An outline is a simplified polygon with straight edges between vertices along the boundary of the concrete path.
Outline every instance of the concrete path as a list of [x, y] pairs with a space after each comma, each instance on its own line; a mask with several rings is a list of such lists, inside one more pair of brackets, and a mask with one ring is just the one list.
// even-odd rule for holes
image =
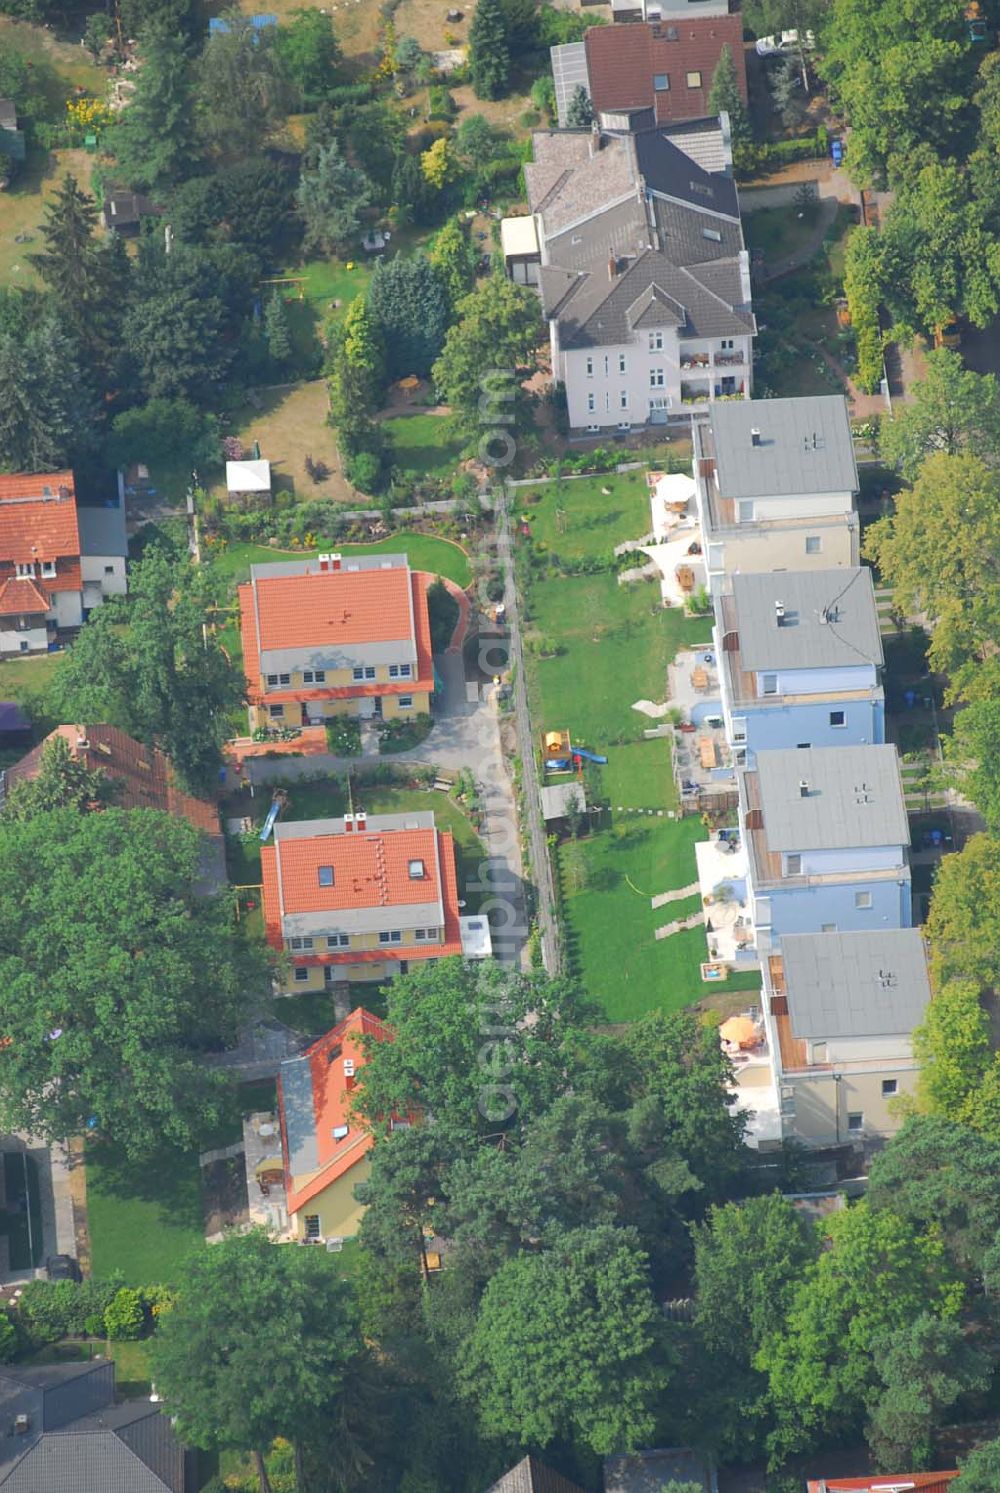
[[656, 929], [654, 937], [658, 940], [668, 937], [678, 932], [704, 925], [705, 915], [703, 909], [685, 918], [680, 919]]
[[684, 887], [655, 896], [651, 899], [651, 908], [656, 909], [671, 902], [685, 898], [698, 893], [700, 885], [698, 880]]

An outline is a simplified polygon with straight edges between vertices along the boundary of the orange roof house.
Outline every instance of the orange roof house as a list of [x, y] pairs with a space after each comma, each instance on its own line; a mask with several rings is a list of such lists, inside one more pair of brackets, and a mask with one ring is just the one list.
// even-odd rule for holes
[[367, 817], [363, 811], [342, 818], [275, 824], [273, 843], [262, 846], [263, 906], [268, 942], [291, 957], [286, 990], [317, 989], [342, 980], [387, 978], [406, 971], [410, 962], [462, 954], [454, 842], [451, 834], [437, 829], [432, 811]]
[[290, 1227], [299, 1239], [317, 1239], [354, 1234], [363, 1209], [353, 1197], [354, 1186], [367, 1176], [373, 1137], [350, 1113], [357, 1076], [366, 1059], [363, 1037], [392, 1040], [387, 1025], [360, 1007], [298, 1057], [281, 1063], [278, 1084], [278, 1107], [287, 1209]]
[[73, 475], [70, 470], [46, 474], [0, 476], [0, 653], [29, 653], [46, 651], [58, 628], [78, 627], [83, 622], [83, 586], [80, 537]]
[[960, 1475], [956, 1469], [950, 1471], [926, 1472], [891, 1475], [883, 1474], [858, 1477], [838, 1477], [810, 1480], [807, 1484], [808, 1493], [912, 1493], [946, 1493], [948, 1485]]
[[394, 715], [408, 711], [427, 712], [434, 684], [427, 596], [429, 577], [410, 569], [405, 555], [372, 555], [346, 561], [337, 553], [251, 567], [251, 580], [239, 587], [244, 670], [253, 723], [310, 724], [339, 713]]

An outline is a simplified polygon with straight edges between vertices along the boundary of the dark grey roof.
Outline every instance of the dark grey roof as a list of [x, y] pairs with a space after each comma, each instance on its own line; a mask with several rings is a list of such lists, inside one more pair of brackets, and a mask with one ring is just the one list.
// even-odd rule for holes
[[307, 1056], [284, 1060], [280, 1066], [281, 1105], [285, 1123], [285, 1134], [287, 1142], [289, 1171], [297, 1177], [318, 1167], [318, 1154], [311, 1065]]
[[3, 1493], [173, 1493], [168, 1485], [113, 1433], [77, 1433], [67, 1431], [45, 1436], [29, 1449], [0, 1482]]
[[488, 1489], [486, 1493], [583, 1493], [578, 1485], [566, 1479], [533, 1456], [526, 1456]]
[[0, 98], [0, 129], [13, 131], [17, 129], [17, 111], [15, 103], [11, 100], [6, 98]]
[[[858, 476], [846, 402], [840, 395], [715, 403], [709, 416], [717, 466], [719, 491], [723, 497], [741, 498], [832, 492], [855, 492], [858, 488]], [[759, 430], [759, 442], [755, 444], [751, 435]]]
[[19, 733], [31, 731], [31, 723], [25, 715], [17, 702], [9, 701], [0, 701], [0, 733]]
[[583, 86], [589, 98], [590, 88], [585, 42], [580, 41], [551, 47], [550, 53], [558, 120], [561, 127], [566, 127], [566, 117], [569, 104], [577, 88]]
[[[773, 851], [798, 851], [908, 845], [909, 833], [896, 749], [892, 744], [822, 748], [803, 748], [757, 752], [756, 759], [760, 802], [768, 848]], [[808, 785], [804, 795], [800, 789], [801, 781]]]
[[704, 1459], [692, 1450], [671, 1448], [616, 1455], [605, 1459], [604, 1470], [604, 1493], [659, 1493], [666, 1482], [693, 1483], [710, 1493], [714, 1486], [714, 1477]]
[[870, 569], [860, 567], [809, 572], [737, 573], [732, 579], [735, 618], [742, 667], [748, 671], [842, 667], [883, 664], [883, 649]]
[[671, 122], [661, 126], [662, 132], [696, 164], [711, 172], [729, 171], [732, 163], [730, 142], [723, 130], [718, 116], [694, 120]]
[[907, 1034], [920, 1022], [931, 998], [924, 942], [918, 929], [884, 930], [783, 935], [781, 950], [791, 1022], [795, 1036], [817, 1040], [841, 1037], [874, 1037]]
[[78, 505], [78, 520], [82, 554], [90, 556], [111, 556], [126, 557], [128, 553], [125, 512], [123, 505], [116, 505], [95, 507]]
[[639, 133], [634, 137], [638, 166], [648, 189], [658, 194], [674, 198], [699, 208], [739, 220], [739, 206], [736, 185], [731, 178], [720, 173], [708, 173], [671, 140], [671, 126], [661, 126]]

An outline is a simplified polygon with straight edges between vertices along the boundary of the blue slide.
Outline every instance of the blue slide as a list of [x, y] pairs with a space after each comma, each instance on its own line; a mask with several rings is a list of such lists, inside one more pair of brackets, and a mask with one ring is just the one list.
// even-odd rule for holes
[[606, 764], [608, 760], [607, 756], [597, 754], [586, 749], [574, 745], [571, 748], [572, 755], [586, 759], [598, 764]]
[[261, 842], [267, 842], [281, 807], [280, 801], [276, 799], [273, 802], [263, 825], [260, 835]]

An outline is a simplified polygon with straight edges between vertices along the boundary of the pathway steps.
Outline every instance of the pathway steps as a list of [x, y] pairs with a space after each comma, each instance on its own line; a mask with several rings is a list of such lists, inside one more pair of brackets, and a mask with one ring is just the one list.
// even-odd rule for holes
[[656, 909], [673, 901], [680, 900], [695, 894], [699, 891], [699, 882], [695, 882], [679, 889], [666, 892], [653, 897], [651, 901], [652, 908]]
[[656, 929], [654, 937], [658, 940], [668, 937], [678, 932], [704, 925], [705, 915], [703, 909], [697, 912]]

